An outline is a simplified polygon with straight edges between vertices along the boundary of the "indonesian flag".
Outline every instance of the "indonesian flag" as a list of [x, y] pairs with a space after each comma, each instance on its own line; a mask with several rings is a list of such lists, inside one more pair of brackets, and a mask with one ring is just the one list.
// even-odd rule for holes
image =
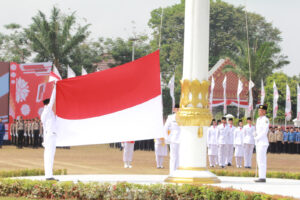
[[286, 120], [289, 121], [291, 120], [291, 102], [290, 93], [290, 89], [287, 83], [286, 86], [286, 101], [285, 114]]
[[49, 78], [49, 82], [61, 80], [62, 79], [60, 74], [56, 67], [54, 65], [53, 67], [53, 71], [50, 72]]
[[300, 120], [300, 88], [298, 83], [297, 86], [297, 120]]
[[263, 79], [261, 81], [261, 104], [264, 105], [265, 93]]
[[224, 99], [224, 107], [223, 111], [224, 115], [227, 113], [227, 109], [226, 98], [226, 87], [227, 77], [226, 75], [223, 81], [223, 85], [222, 83], [224, 91], [223, 93]]
[[249, 102], [248, 109], [249, 117], [251, 114], [252, 109], [253, 111], [253, 98], [252, 89], [255, 85], [252, 81], [251, 79], [249, 82]]
[[87, 75], [88, 74], [86, 70], [82, 67], [82, 71], [81, 75]]
[[238, 83], [237, 93], [238, 105], [238, 115], [237, 113], [239, 119], [239, 114], [240, 100], [240, 93], [242, 92], [243, 88], [243, 84], [241, 80], [239, 78]]
[[83, 145], [107, 143], [150, 139], [163, 137], [163, 131], [162, 104], [160, 78], [159, 50], [153, 53], [129, 63], [103, 71], [88, 74], [70, 79], [65, 79], [57, 82], [56, 89], [56, 120], [57, 146], [66, 146]]
[[74, 71], [68, 66], [67, 71], [67, 78], [71, 78], [76, 77], [76, 75]]
[[276, 84], [275, 85], [275, 81], [274, 80], [273, 87], [273, 118], [274, 120], [277, 116], [278, 106], [277, 100], [278, 102], [279, 95]]
[[168, 84], [168, 87], [170, 91], [170, 95], [172, 99], [172, 109], [176, 108], [175, 107], [175, 97], [174, 93], [175, 87], [175, 73], [171, 78]]
[[213, 93], [215, 85], [215, 81], [213, 75], [211, 81], [210, 96], [210, 111], [212, 112], [213, 98]]

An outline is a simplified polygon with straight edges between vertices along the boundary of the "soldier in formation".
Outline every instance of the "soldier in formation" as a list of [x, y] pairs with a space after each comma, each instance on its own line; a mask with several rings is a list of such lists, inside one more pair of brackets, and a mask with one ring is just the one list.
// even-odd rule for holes
[[11, 122], [10, 129], [11, 143], [18, 146], [18, 148], [23, 148], [23, 146], [28, 147], [36, 148], [41, 147], [41, 146], [43, 139], [43, 131], [41, 123], [41, 121], [39, 118], [23, 120], [21, 116], [19, 120], [15, 119], [14, 120], [12, 124]]

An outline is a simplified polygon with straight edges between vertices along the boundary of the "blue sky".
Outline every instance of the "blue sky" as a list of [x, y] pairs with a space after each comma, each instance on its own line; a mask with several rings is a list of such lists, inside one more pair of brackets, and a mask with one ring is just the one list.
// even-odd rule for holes
[[[75, 10], [82, 22], [91, 24], [90, 30], [93, 38], [101, 37], [127, 37], [131, 36], [133, 29], [137, 32], [142, 32], [150, 34], [150, 30], [147, 24], [150, 17], [150, 11], [156, 8], [172, 5], [181, 1], [179, 0], [8, 0], [0, 0], [0, 32], [5, 32], [3, 25], [13, 22], [21, 24], [24, 27], [31, 23], [31, 17], [35, 15], [39, 9], [47, 14], [54, 4], [65, 12], [70, 13]], [[282, 40], [281, 45], [284, 54], [288, 56], [291, 63], [281, 70], [289, 75], [300, 75], [300, 59], [298, 47], [300, 44], [300, 23], [296, 20], [300, 18], [300, 0], [224, 0], [227, 2], [237, 5], [245, 5], [247, 2], [247, 9], [252, 12], [255, 12], [262, 15], [270, 22], [271, 22], [282, 31]], [[132, 21], [136, 22], [133, 25]]]

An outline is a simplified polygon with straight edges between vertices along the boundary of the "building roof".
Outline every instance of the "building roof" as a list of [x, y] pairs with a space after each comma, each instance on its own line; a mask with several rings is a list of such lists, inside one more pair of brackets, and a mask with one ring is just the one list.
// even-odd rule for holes
[[[226, 98], [232, 100], [237, 101], [237, 94], [238, 82], [239, 78], [238, 75], [233, 72], [229, 71], [230, 72], [223, 72], [224, 68], [228, 65], [235, 66], [230, 60], [229, 58], [225, 59], [222, 59], [217, 62], [208, 73], [210, 82], [213, 75], [215, 81], [215, 85], [213, 93], [213, 100], [215, 101], [219, 100], [223, 100], [224, 97], [223, 94], [224, 93], [223, 84], [222, 84], [226, 74], [227, 78], [226, 91]], [[240, 77], [241, 80], [243, 84], [243, 89], [240, 95], [240, 101], [248, 101], [248, 79], [244, 77]]]

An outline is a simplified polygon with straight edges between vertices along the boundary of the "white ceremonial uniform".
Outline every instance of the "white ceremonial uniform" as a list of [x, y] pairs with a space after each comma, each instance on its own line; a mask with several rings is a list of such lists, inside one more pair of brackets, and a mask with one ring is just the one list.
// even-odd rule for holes
[[212, 126], [208, 128], [207, 135], [207, 139], [208, 155], [210, 166], [213, 167], [217, 165], [218, 161], [218, 149], [217, 132], [217, 126]]
[[269, 120], [266, 116], [262, 116], [257, 119], [256, 126], [256, 135], [254, 139], [255, 139], [256, 151], [256, 156], [258, 167], [259, 175], [259, 179], [266, 179], [267, 159], [267, 149], [269, 145], [268, 137], [267, 136], [269, 129]]
[[176, 114], [171, 114], [173, 115], [169, 115], [166, 122], [164, 126], [164, 128], [166, 135], [166, 143], [170, 144], [170, 174], [172, 174], [179, 166], [179, 157], [180, 139], [180, 128], [177, 123], [176, 120]]
[[49, 104], [45, 106], [41, 115], [41, 119], [43, 126], [44, 134], [43, 132], [44, 138], [44, 143], [43, 141], [44, 149], [44, 161], [45, 177], [48, 178], [52, 178], [53, 176], [53, 166], [56, 148], [56, 135], [55, 131], [56, 127], [56, 117], [52, 109], [53, 105], [55, 101], [56, 88], [54, 85], [54, 87], [51, 98]]
[[244, 153], [244, 167], [251, 167], [252, 165], [252, 158], [255, 141], [254, 140], [255, 126], [247, 124], [243, 128], [243, 133]]
[[234, 141], [235, 155], [234, 153], [236, 160], [236, 166], [239, 168], [241, 168], [242, 164], [242, 160], [244, 156], [243, 138], [243, 127], [237, 127], [234, 131]]
[[163, 165], [164, 157], [167, 156], [168, 152], [167, 149], [167, 145], [165, 143], [164, 138], [159, 138], [155, 139], [155, 154], [156, 158], [157, 168], [163, 168]]
[[233, 136], [235, 128], [237, 128], [232, 125], [230, 125], [228, 124], [229, 129], [229, 133], [227, 138], [226, 149], [226, 153], [227, 153], [226, 155], [225, 164], [230, 164], [228, 163], [232, 164], [233, 153], [234, 149], [234, 136]]
[[226, 148], [227, 138], [229, 134], [229, 128], [227, 124], [219, 124], [217, 128], [217, 132], [218, 150], [218, 162], [219, 166], [225, 166], [226, 152]]
[[132, 167], [131, 163], [133, 159], [134, 146], [135, 142], [133, 141], [126, 141], [128, 142], [123, 142], [124, 146], [123, 155], [123, 162], [125, 163], [124, 167], [127, 168], [127, 167], [131, 168]]

